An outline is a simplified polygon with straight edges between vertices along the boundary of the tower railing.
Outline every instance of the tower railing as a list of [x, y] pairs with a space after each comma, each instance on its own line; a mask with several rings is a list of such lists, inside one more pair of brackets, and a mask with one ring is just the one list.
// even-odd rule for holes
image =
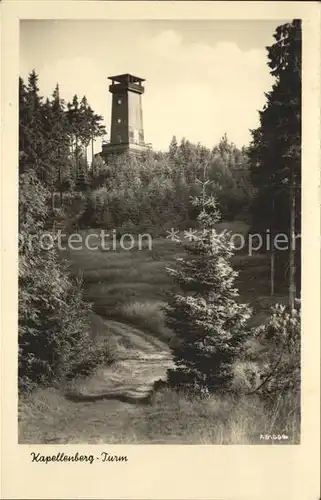
[[140, 141], [131, 140], [127, 143], [112, 143], [110, 139], [105, 139], [102, 141], [102, 145], [114, 145], [129, 144], [133, 144], [139, 146], [145, 147], [149, 149], [152, 149], [152, 143], [147, 143]]

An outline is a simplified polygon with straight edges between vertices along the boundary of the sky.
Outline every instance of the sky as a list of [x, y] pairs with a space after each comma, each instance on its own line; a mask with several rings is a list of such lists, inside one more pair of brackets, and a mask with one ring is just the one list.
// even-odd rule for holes
[[[265, 102], [264, 93], [270, 91], [273, 81], [269, 71], [266, 47], [274, 42], [273, 35], [276, 27], [288, 20], [259, 21], [89, 21], [34, 20], [20, 22], [20, 76], [25, 79], [33, 68], [39, 76], [40, 93], [45, 96], [50, 95], [58, 81], [62, 97], [70, 101], [74, 94], [85, 95], [95, 112], [103, 115], [108, 139], [110, 130], [111, 104], [108, 76], [124, 73], [130, 73], [146, 79], [143, 100], [143, 114], [145, 141], [152, 143], [154, 149], [167, 149], [174, 134], [180, 140], [183, 136], [192, 142], [199, 142], [212, 148], [225, 133], [239, 147], [248, 144], [251, 138], [250, 130], [259, 126], [259, 113]], [[98, 140], [95, 147], [97, 153], [101, 148]]]

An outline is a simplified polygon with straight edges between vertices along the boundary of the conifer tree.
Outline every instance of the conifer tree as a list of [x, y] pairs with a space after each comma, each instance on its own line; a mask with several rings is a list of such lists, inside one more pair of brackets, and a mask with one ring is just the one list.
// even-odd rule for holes
[[87, 164], [87, 151], [92, 135], [91, 126], [92, 128], [92, 121], [93, 111], [89, 105], [86, 96], [83, 96], [80, 103], [79, 112], [79, 121], [78, 121], [80, 141], [81, 142], [82, 152], [85, 158]]
[[72, 154], [75, 159], [75, 164], [74, 177], [77, 177], [78, 173], [78, 169], [79, 157], [81, 151], [80, 144], [80, 133], [81, 135], [79, 124], [80, 120], [79, 113], [79, 100], [77, 95], [74, 95], [72, 102], [68, 102], [67, 107], [68, 132], [70, 140], [71, 150]]
[[69, 154], [69, 140], [63, 100], [59, 97], [59, 88], [57, 84], [51, 99], [47, 98], [45, 101], [39, 92], [38, 81], [38, 75], [33, 71], [29, 74], [27, 86], [20, 77], [19, 82], [19, 169], [21, 174], [30, 170], [34, 171], [40, 181], [52, 191], [56, 188], [60, 178], [60, 168], [65, 166], [68, 162]]
[[52, 95], [51, 101], [48, 104], [48, 108], [45, 126], [45, 130], [47, 131], [48, 157], [50, 161], [51, 168], [54, 168], [55, 174], [55, 188], [58, 189], [62, 198], [64, 191], [71, 188], [72, 184], [70, 169], [70, 144], [67, 130], [68, 124], [65, 109], [65, 103], [60, 94], [59, 85], [57, 84]]
[[266, 93], [267, 102], [260, 114], [260, 126], [252, 132], [253, 139], [249, 152], [251, 167], [251, 176], [253, 184], [257, 191], [252, 210], [253, 218], [252, 231], [265, 233], [266, 229], [270, 229], [272, 235], [286, 233], [289, 243], [287, 251], [276, 252], [276, 281], [278, 285], [283, 285], [289, 270], [290, 305], [293, 306], [295, 296], [300, 297], [301, 277], [300, 269], [301, 263], [300, 239], [294, 241], [294, 233], [300, 234], [301, 230], [301, 36], [301, 20], [294, 19], [291, 23], [287, 23], [278, 27], [274, 35], [275, 41], [271, 46], [267, 47], [270, 71], [275, 80], [270, 92]]
[[98, 137], [100, 137], [106, 133], [105, 127], [102, 124], [103, 117], [95, 113], [88, 103], [86, 96], [83, 96], [79, 103], [78, 95], [74, 95], [72, 102], [67, 104], [67, 118], [69, 126], [68, 130], [72, 152], [75, 159], [75, 176], [79, 175], [79, 171], [85, 166], [83, 162], [81, 168], [80, 165], [83, 156], [86, 160], [85, 164], [87, 165], [87, 150], [91, 141], [92, 157], [93, 155], [93, 146], [94, 140]]
[[23, 173], [25, 171], [26, 167], [27, 154], [26, 150], [27, 144], [26, 146], [27, 139], [26, 137], [28, 124], [26, 111], [27, 93], [26, 85], [21, 77], [19, 77], [19, 173]]
[[171, 142], [170, 142], [168, 154], [169, 154], [169, 159], [173, 161], [175, 161], [176, 157], [178, 153], [178, 144], [176, 136], [174, 135], [172, 138]]
[[19, 81], [19, 94], [20, 114], [19, 119], [20, 149], [20, 171], [24, 172], [30, 169], [34, 169], [40, 179], [45, 180], [47, 175], [46, 162], [43, 160], [44, 156], [45, 142], [43, 134], [43, 105], [42, 98], [39, 93], [38, 80], [38, 76], [34, 70], [29, 74], [26, 86], [21, 78]]
[[228, 390], [232, 377], [232, 365], [236, 357], [240, 355], [244, 341], [247, 337], [246, 324], [252, 313], [247, 305], [238, 303], [238, 291], [233, 284], [237, 275], [230, 265], [230, 260], [233, 254], [233, 246], [228, 234], [215, 232], [214, 226], [220, 219], [215, 198], [206, 194], [207, 180], [203, 185], [202, 195], [192, 200], [194, 206], [200, 209], [198, 219], [202, 236], [187, 247], [188, 257], [178, 259], [178, 267], [167, 271], [180, 288], [180, 293], [173, 294], [166, 308], [166, 323], [175, 332], [178, 342], [173, 348], [173, 356], [176, 368], [167, 372], [170, 385], [205, 394]]
[[89, 187], [88, 165], [87, 161], [84, 155], [80, 155], [78, 162], [76, 181], [75, 187], [76, 191], [86, 191]]

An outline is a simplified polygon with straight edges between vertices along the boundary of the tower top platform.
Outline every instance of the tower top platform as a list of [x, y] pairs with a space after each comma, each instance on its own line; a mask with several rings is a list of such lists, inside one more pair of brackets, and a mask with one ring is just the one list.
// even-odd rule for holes
[[145, 81], [145, 79], [129, 74], [120, 74], [122, 75], [111, 76], [107, 78], [110, 80], [112, 80], [112, 82], [123, 83], [127, 84], [134, 83], [140, 83]]

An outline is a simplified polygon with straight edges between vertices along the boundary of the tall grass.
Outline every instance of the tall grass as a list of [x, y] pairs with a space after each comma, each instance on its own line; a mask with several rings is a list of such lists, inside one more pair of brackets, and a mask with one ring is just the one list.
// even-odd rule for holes
[[212, 397], [205, 400], [188, 398], [185, 394], [165, 389], [154, 395], [150, 403], [146, 405], [134, 405], [108, 400], [99, 401], [95, 404], [76, 404], [66, 400], [60, 392], [54, 389], [37, 391], [28, 398], [20, 401], [19, 410], [19, 443], [85, 443], [92, 444], [96, 443], [175, 444], [214, 444], [219, 445], [234, 444], [299, 444], [298, 412], [290, 413], [289, 408], [294, 405], [286, 397], [277, 401], [269, 407], [257, 396], [239, 398], [231, 396]]
[[160, 301], [146, 300], [144, 301], [135, 301], [120, 305], [116, 310], [114, 314], [116, 318], [126, 323], [132, 324], [139, 327], [166, 342], [168, 342], [172, 339], [173, 335], [172, 331], [165, 326], [163, 310], [161, 308], [164, 303]]

